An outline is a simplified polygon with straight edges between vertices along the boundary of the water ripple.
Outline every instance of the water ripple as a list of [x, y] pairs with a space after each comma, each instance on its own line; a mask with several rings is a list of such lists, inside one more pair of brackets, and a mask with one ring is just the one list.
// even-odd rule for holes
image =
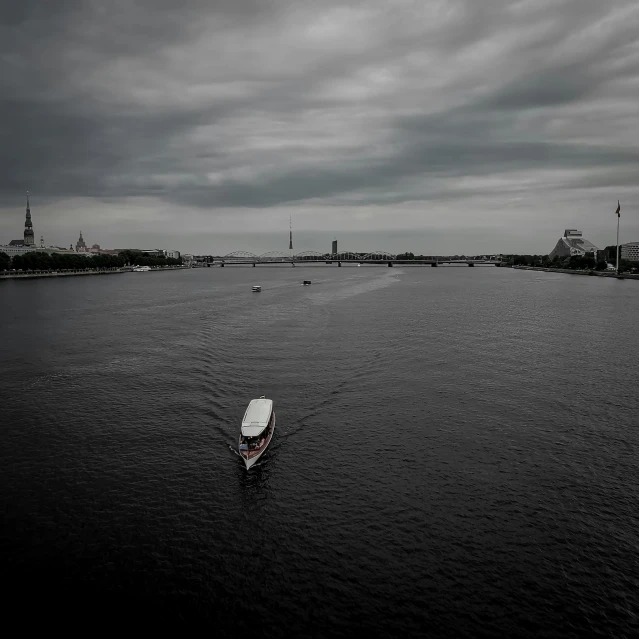
[[[225, 634], [261, 633], [271, 636], [382, 636], [525, 637], [638, 636], [639, 544], [638, 399], [633, 382], [639, 375], [634, 352], [639, 301], [634, 288], [598, 278], [555, 277], [505, 269], [290, 268], [266, 267], [171, 272], [155, 277], [83, 278], [2, 286], [0, 404], [3, 444], [0, 455], [4, 571], [17, 599], [26, 591], [40, 610], [48, 602], [67, 612], [69, 600], [88, 614], [121, 622], [203, 624]], [[276, 401], [277, 429], [271, 448], [248, 473], [234, 448], [247, 399], [264, 394]], [[253, 283], [262, 284], [262, 294], [251, 294]]]

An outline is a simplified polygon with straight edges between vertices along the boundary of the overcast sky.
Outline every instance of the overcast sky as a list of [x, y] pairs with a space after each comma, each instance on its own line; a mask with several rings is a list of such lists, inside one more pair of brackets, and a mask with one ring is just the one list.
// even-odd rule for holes
[[260, 252], [288, 248], [289, 214], [293, 217], [295, 251], [327, 249], [336, 235], [342, 249], [404, 251], [432, 254], [498, 252], [548, 253], [565, 228], [578, 228], [600, 248], [615, 242], [617, 199], [622, 201], [622, 241], [639, 241], [639, 3], [635, 0], [364, 0], [140, 0], [0, 0], [0, 176], [0, 244], [23, 235], [25, 192], [30, 191], [35, 234], [47, 244], [69, 245], [82, 229], [86, 241], [108, 247], [173, 248], [186, 252], [222, 254], [238, 249]]

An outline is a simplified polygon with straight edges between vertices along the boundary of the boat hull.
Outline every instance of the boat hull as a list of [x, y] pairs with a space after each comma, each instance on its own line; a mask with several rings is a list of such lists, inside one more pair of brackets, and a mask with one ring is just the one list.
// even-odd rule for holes
[[246, 470], [247, 470], [259, 460], [264, 453], [265, 453], [273, 438], [276, 425], [276, 419], [274, 411], [273, 413], [273, 425], [270, 432], [269, 436], [263, 446], [257, 454], [248, 457], [248, 453], [245, 453], [245, 451], [239, 451], [242, 458], [245, 464]]

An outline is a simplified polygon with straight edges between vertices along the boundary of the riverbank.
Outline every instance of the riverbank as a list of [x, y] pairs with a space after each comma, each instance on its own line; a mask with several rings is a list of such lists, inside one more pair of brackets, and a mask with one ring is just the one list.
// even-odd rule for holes
[[[34, 271], [7, 273], [0, 273], [0, 280], [7, 279], [14, 279], [18, 280], [80, 276], [101, 275], [110, 275], [128, 273], [133, 272], [132, 267], [125, 267], [120, 269], [84, 270], [56, 271]], [[171, 270], [181, 270], [191, 268], [187, 266], [167, 266], [165, 267], [152, 268], [148, 273], [159, 272], [163, 272]]]
[[614, 272], [587, 270], [578, 270], [524, 266], [512, 266], [513, 269], [534, 271], [538, 271], [554, 273], [559, 273], [575, 275], [603, 277], [617, 279], [634, 279], [639, 280], [639, 274], [633, 274], [625, 273], [619, 276]]

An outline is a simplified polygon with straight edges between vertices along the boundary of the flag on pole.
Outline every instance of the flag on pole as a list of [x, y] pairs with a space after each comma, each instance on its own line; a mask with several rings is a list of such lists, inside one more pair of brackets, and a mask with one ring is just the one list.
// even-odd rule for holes
[[620, 217], [620, 204], [618, 199], [618, 206], [615, 212], [618, 217]]

